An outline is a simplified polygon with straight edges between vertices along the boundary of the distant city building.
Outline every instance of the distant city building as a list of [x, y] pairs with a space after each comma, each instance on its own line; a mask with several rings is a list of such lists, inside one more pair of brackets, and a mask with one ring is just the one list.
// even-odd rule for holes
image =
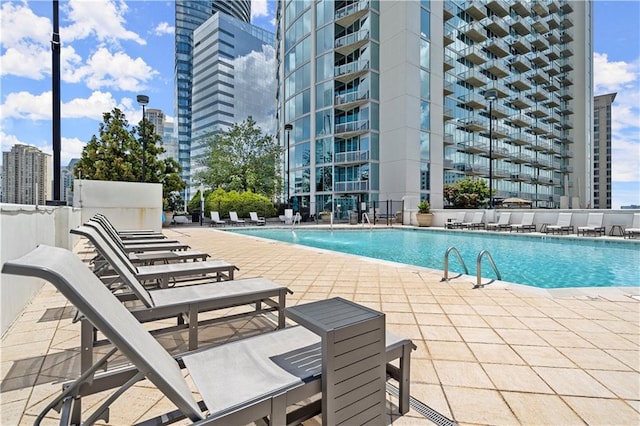
[[592, 161], [593, 165], [593, 208], [600, 209], [612, 209], [612, 104], [614, 101], [617, 93], [594, 96], [594, 124]]
[[160, 159], [171, 158], [175, 159], [177, 162], [179, 156], [177, 139], [174, 130], [174, 121], [170, 121], [165, 115], [165, 118], [163, 126], [162, 145], [165, 150], [165, 152], [159, 156]]
[[[207, 137], [214, 132], [228, 129], [234, 124], [242, 122], [250, 116], [265, 133], [273, 134], [275, 110], [275, 65], [274, 34], [233, 17], [222, 13], [216, 13], [194, 31], [192, 106], [191, 152], [191, 177], [204, 168], [199, 164], [208, 150]], [[198, 190], [191, 181], [191, 194]]]
[[536, 207], [559, 207], [571, 200], [575, 207], [591, 205], [591, 168], [587, 159], [591, 151], [592, 119], [592, 2], [558, 0], [354, 1], [320, 1], [277, 1], [277, 134], [283, 147], [290, 145], [283, 171], [286, 193], [316, 214], [328, 205], [341, 205], [342, 211], [354, 211], [365, 201], [429, 199], [433, 208], [445, 207], [444, 185], [467, 177], [493, 184], [494, 199], [517, 197], [531, 200]]
[[640, 205], [630, 205], [626, 206], [621, 206], [621, 209], [639, 209], [640, 211]]
[[73, 170], [75, 166], [81, 159], [75, 158], [70, 160], [69, 164], [65, 167], [61, 167], [61, 194], [62, 200], [66, 202], [68, 205], [72, 205], [73, 199], [72, 190], [73, 192], [73, 185], [74, 179]]
[[164, 133], [164, 118], [165, 116], [162, 110], [158, 109], [148, 108], [146, 110], [146, 118], [149, 123], [153, 125], [154, 133], [162, 137]]
[[251, 14], [251, 0], [176, 0], [175, 5], [175, 49], [174, 86], [175, 94], [174, 98], [175, 126], [174, 132], [178, 143], [178, 160], [182, 168], [182, 177], [188, 183], [185, 198], [189, 197], [191, 138], [192, 119], [191, 112], [192, 77], [193, 59], [193, 31], [215, 13], [219, 12], [228, 14], [249, 23]]
[[21, 204], [44, 205], [51, 196], [52, 192], [52, 156], [35, 147], [21, 144], [16, 144], [8, 151], [3, 152], [2, 185], [3, 203]]

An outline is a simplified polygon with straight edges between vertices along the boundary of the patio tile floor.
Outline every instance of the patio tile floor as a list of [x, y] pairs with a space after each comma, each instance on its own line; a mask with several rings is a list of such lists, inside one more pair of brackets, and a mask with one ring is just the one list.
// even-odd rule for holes
[[[640, 301], [638, 288], [543, 291], [513, 285], [472, 289], [473, 283], [466, 277], [440, 283], [442, 271], [385, 262], [249, 237], [203, 227], [184, 227], [165, 230], [166, 235], [239, 266], [236, 278], [263, 276], [290, 287], [295, 292], [286, 299], [289, 306], [338, 295], [386, 313], [387, 329], [414, 340], [418, 348], [412, 355], [412, 397], [460, 424], [498, 425], [525, 424], [640, 424]], [[79, 324], [72, 322], [74, 309], [47, 283], [2, 338], [1, 350], [0, 423], [4, 425], [32, 424], [40, 410], [59, 392], [62, 383], [77, 376], [79, 369]], [[147, 381], [141, 381], [125, 393], [112, 407], [110, 424], [130, 424], [173, 409], [172, 404]], [[205, 343], [218, 344], [266, 331], [273, 324], [264, 318], [231, 321], [202, 329], [201, 338]], [[390, 414], [387, 421], [396, 425], [428, 425], [424, 417], [413, 409], [403, 418]], [[158, 339], [171, 351], [185, 350], [185, 338], [178, 333]], [[98, 405], [106, 396], [94, 395], [82, 407], [87, 410]], [[52, 411], [43, 424], [56, 424], [57, 414]], [[80, 256], [89, 256], [82, 241], [76, 249]], [[308, 426], [320, 424], [317, 418], [304, 422]], [[396, 400], [389, 395], [390, 405]]]

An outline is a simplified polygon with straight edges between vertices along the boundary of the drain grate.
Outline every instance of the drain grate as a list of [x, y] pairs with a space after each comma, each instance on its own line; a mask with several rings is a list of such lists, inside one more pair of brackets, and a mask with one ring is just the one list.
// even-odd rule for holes
[[[457, 423], [436, 411], [414, 397], [410, 397], [410, 407], [438, 426], [457, 426]], [[386, 383], [386, 392], [397, 398], [399, 397], [399, 391], [397, 387], [390, 383]]]

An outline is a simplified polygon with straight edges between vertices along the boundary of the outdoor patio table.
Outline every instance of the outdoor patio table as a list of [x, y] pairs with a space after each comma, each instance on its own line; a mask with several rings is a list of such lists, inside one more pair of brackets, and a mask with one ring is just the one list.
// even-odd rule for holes
[[317, 334], [321, 337], [322, 363], [322, 424], [328, 425], [339, 424], [346, 421], [350, 424], [361, 424], [369, 421], [373, 424], [385, 424], [386, 407], [385, 386], [386, 377], [385, 334], [385, 317], [382, 313], [341, 298], [333, 298], [286, 308], [286, 316]]

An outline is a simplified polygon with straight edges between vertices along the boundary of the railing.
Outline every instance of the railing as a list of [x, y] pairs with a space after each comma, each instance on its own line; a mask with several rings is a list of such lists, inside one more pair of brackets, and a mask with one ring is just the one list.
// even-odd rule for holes
[[335, 48], [339, 48], [363, 40], [368, 39], [369, 35], [369, 29], [362, 29], [360, 31], [346, 35], [335, 40]]
[[369, 151], [353, 151], [349, 152], [335, 153], [335, 163], [356, 162], [361, 162], [369, 160]]
[[360, 11], [369, 8], [369, 1], [365, 0], [350, 4], [347, 6], [340, 9], [335, 12], [335, 20], [338, 20], [343, 17]]
[[369, 90], [367, 90], [362, 93], [355, 91], [347, 93], [340, 94], [340, 93], [336, 94], [335, 99], [335, 104], [337, 105], [344, 104], [361, 100], [365, 100], [369, 99]]
[[354, 61], [338, 66], [334, 67], [334, 72], [336, 77], [347, 74], [355, 72], [362, 71], [369, 68], [369, 60], [357, 60], [359, 61]]
[[477, 258], [477, 265], [476, 263], [477, 271], [476, 284], [473, 288], [478, 288], [483, 286], [481, 283], [481, 267], [482, 257], [486, 255], [493, 269], [496, 274], [498, 280], [502, 280], [501, 275], [491, 255], [488, 250], [483, 249], [479, 254]]
[[369, 187], [369, 180], [365, 181], [354, 181], [334, 182], [334, 191], [339, 192], [353, 192], [368, 191]]
[[340, 133], [360, 131], [369, 130], [369, 120], [358, 120], [360, 121], [355, 121], [343, 123], [335, 124], [335, 133]]
[[[458, 250], [452, 246], [446, 250], [444, 257], [444, 275], [441, 281], [449, 281], [448, 270], [449, 259], [449, 255], [452, 251], [456, 255], [461, 265], [463, 266], [465, 275], [468, 275], [468, 269]], [[459, 274], [457, 277], [461, 276], [463, 274]]]

